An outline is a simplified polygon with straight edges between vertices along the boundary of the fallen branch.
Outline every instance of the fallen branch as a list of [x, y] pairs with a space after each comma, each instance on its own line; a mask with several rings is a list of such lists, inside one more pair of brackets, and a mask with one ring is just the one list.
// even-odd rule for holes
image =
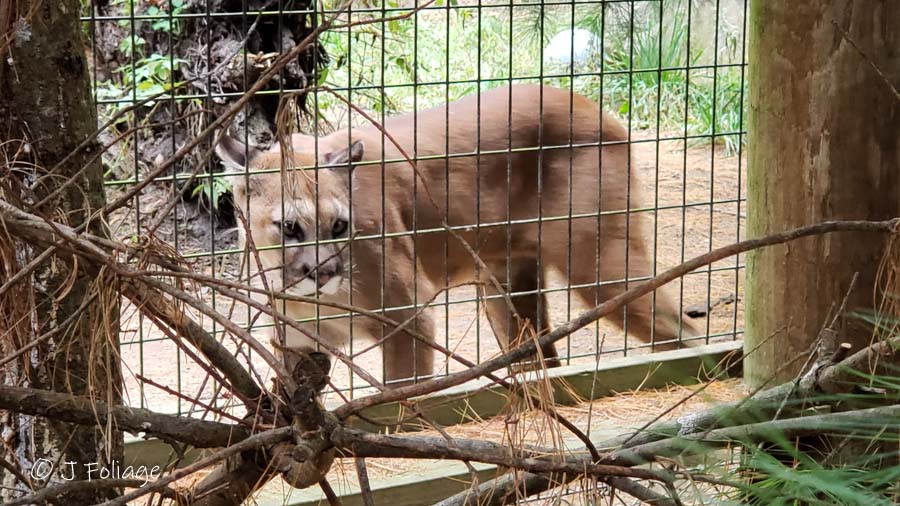
[[[645, 464], [664, 457], [671, 457], [686, 453], [695, 453], [706, 448], [738, 443], [746, 445], [750, 445], [772, 440], [773, 435], [788, 439], [795, 437], [813, 434], [831, 433], [852, 434], [868, 428], [875, 432], [883, 430], [886, 426], [895, 427], [900, 419], [900, 405], [887, 406], [820, 415], [807, 416], [728, 427], [664, 439], [616, 451], [604, 458], [601, 462], [605, 464], [629, 466]], [[885, 422], [893, 419], [892, 423]]]
[[637, 434], [633, 433], [604, 441], [597, 446], [602, 449], [611, 449], [633, 447], [676, 436], [682, 436], [715, 429], [737, 422], [760, 421], [772, 419], [782, 402], [788, 402], [800, 407], [805, 402], [817, 405], [816, 399], [825, 400], [825, 396], [850, 392], [859, 381], [859, 377], [854, 371], [863, 371], [873, 374], [897, 374], [889, 368], [900, 366], [900, 336], [896, 336], [863, 349], [839, 363], [824, 367], [804, 376], [796, 387], [794, 380], [760, 392], [749, 398], [721, 405], [702, 412], [685, 415], [674, 420], [657, 423]]
[[[578, 478], [578, 475], [571, 478], [564, 475], [560, 476], [536, 474], [532, 473], [508, 473], [500, 477], [482, 484], [475, 490], [469, 489], [434, 504], [434, 506], [499, 506], [517, 503], [519, 499], [531, 496], [566, 484]], [[600, 480], [648, 504], [660, 506], [676, 506], [677, 502], [654, 491], [628, 478], [618, 477], [611, 477]]]
[[520, 497], [528, 497], [563, 485], [577, 478], [577, 476], [570, 478], [563, 476], [557, 477], [550, 475], [510, 472], [500, 477], [484, 482], [474, 489], [468, 488], [464, 491], [438, 502], [433, 506], [499, 506], [513, 503]]
[[573, 475], [590, 475], [598, 477], [620, 476], [659, 481], [666, 483], [672, 482], [672, 474], [664, 471], [632, 468], [628, 466], [596, 464], [588, 457], [561, 455], [558, 450], [547, 448], [515, 448], [490, 442], [470, 439], [453, 439], [452, 444], [442, 438], [423, 436], [396, 436], [370, 433], [338, 426], [331, 434], [331, 440], [337, 448], [357, 458], [373, 457], [386, 458], [443, 459], [485, 463], [540, 473], [567, 473]]

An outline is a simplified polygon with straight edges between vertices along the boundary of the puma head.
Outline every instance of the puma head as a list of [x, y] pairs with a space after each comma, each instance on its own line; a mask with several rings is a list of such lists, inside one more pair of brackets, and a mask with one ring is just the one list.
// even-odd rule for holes
[[251, 252], [248, 258], [253, 270], [263, 269], [270, 288], [304, 296], [320, 293], [330, 295], [337, 293], [347, 279], [348, 259], [347, 242], [352, 232], [349, 197], [354, 163], [362, 159], [365, 147], [361, 141], [354, 142], [348, 147], [335, 149], [315, 148], [313, 137], [303, 138], [285, 153], [278, 147], [265, 151], [249, 147], [231, 137], [223, 136], [217, 145], [216, 152], [227, 168], [236, 207], [244, 217], [240, 221], [242, 246], [250, 245], [258, 251], [260, 266], [256, 265], [255, 255]]

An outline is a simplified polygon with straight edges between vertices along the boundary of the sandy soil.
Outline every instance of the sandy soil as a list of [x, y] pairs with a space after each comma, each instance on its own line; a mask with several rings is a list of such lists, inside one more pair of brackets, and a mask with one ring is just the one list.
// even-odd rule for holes
[[[657, 209], [648, 241], [656, 231], [655, 254], [658, 269], [665, 269], [692, 257], [743, 238], [745, 225], [744, 206], [734, 201], [744, 197], [745, 180], [743, 162], [709, 146], [685, 147], [683, 141], [655, 141], [655, 132], [634, 132], [634, 146], [634, 159], [643, 182], [645, 196]], [[140, 386], [139, 375], [192, 397], [198, 395], [205, 401], [216, 398], [220, 403], [224, 398], [214, 391], [206, 374], [147, 321], [132, 317], [127, 322], [122, 351], [127, 369], [127, 392], [131, 403], [164, 411], [186, 411], [191, 404], [150, 385]], [[734, 269], [744, 263], [743, 258], [730, 258], [688, 276], [675, 287], [683, 306], [714, 304], [708, 316], [694, 321], [715, 339], [740, 338], [743, 319], [743, 269]], [[437, 341], [474, 361], [482, 361], [496, 355], [499, 351], [486, 318], [476, 312], [476, 303], [452, 303], [473, 298], [474, 289], [462, 288], [450, 291], [448, 304], [437, 308]], [[557, 345], [565, 363], [583, 363], [595, 360], [597, 353], [621, 355], [647, 352], [640, 349], [630, 349], [638, 343], [601, 321], [576, 333]], [[574, 300], [568, 304], [566, 291], [549, 294], [552, 325], [559, 325], [584, 310]], [[341, 389], [364, 387], [359, 377], [351, 377], [347, 368], [337, 364], [332, 375], [334, 384]], [[374, 350], [359, 357], [358, 363], [379, 378], [382, 368], [379, 350]], [[231, 302], [208, 291], [201, 295], [227, 315]], [[217, 274], [231, 272], [238, 261], [234, 254], [221, 265], [215, 265]], [[182, 240], [183, 253], [197, 252], [209, 246]], [[247, 309], [237, 307], [231, 319], [237, 322], [248, 321]], [[250, 357], [262, 378], [268, 373], [256, 355]], [[459, 370], [459, 364], [447, 364], [439, 358], [440, 371]], [[198, 264], [211, 273], [214, 264], [205, 261]], [[370, 343], [354, 343], [354, 351], [359, 351]], [[126, 315], [134, 314], [133, 308], [125, 306]], [[565, 280], [556, 279], [556, 286], [564, 286]], [[212, 330], [211, 322], [203, 321]]]

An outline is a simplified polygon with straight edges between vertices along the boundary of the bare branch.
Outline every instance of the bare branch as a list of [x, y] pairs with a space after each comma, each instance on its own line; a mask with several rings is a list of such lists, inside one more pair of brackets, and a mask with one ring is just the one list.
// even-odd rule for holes
[[250, 436], [250, 431], [242, 426], [156, 413], [145, 409], [116, 406], [112, 407], [103, 402], [88, 398], [66, 394], [28, 388], [0, 385], [0, 408], [18, 413], [44, 417], [67, 422], [90, 426], [105, 426], [110, 420], [121, 429], [135, 433], [143, 432], [154, 435], [166, 440], [175, 440], [201, 448], [220, 447], [245, 439]]
[[535, 340], [529, 340], [496, 358], [484, 362], [476, 367], [440, 378], [352, 400], [335, 410], [337, 417], [343, 418], [371, 406], [427, 394], [455, 386], [518, 362], [536, 353], [537, 349], [551, 344], [619, 309], [627, 304], [696, 269], [737, 254], [764, 247], [792, 241], [800, 238], [828, 233], [852, 231], [861, 232], [895, 233], [900, 225], [900, 218], [883, 221], [829, 221], [755, 239], [747, 240], [716, 249], [679, 265], [629, 289], [593, 308]]
[[508, 446], [485, 441], [466, 439], [454, 439], [452, 444], [441, 438], [422, 436], [397, 436], [376, 434], [339, 427], [332, 432], [331, 439], [337, 448], [348, 452], [356, 457], [371, 457], [463, 460], [492, 464], [539, 473], [567, 473], [573, 475], [593, 475], [599, 477], [620, 476], [659, 481], [666, 483], [672, 481], [672, 474], [662, 471], [632, 468], [628, 466], [598, 464], [592, 463], [589, 457], [577, 457], [560, 455], [555, 449], [512, 448]]

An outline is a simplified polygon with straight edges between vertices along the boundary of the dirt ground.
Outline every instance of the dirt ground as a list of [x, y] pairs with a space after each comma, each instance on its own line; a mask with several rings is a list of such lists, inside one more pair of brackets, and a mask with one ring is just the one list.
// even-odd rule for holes
[[[686, 151], [682, 140], [655, 142], [656, 132], [634, 132], [634, 160], [641, 178], [645, 200], [657, 207], [647, 240], [654, 244], [658, 270], [669, 268], [689, 258], [743, 238], [745, 226], [745, 205], [736, 201], [743, 198], [746, 186], [744, 165], [736, 156], [726, 156], [724, 149], [690, 145]], [[149, 323], [133, 317], [134, 309], [125, 305], [126, 328], [122, 336], [128, 398], [131, 404], [168, 412], [189, 410], [191, 404], [150, 385], [140, 385], [138, 375], [192, 397], [199, 394], [202, 401], [222, 400], [223, 396], [213, 390], [206, 374]], [[713, 305], [708, 316], [695, 319], [695, 323], [715, 340], [740, 338], [743, 326], [743, 257], [727, 259], [687, 276], [674, 287], [683, 308]], [[486, 317], [477, 314], [475, 302], [453, 304], [474, 297], [474, 289], [462, 288], [449, 291], [450, 304], [437, 309], [437, 341], [474, 361], [483, 361], [497, 354], [499, 350]], [[631, 349], [639, 343], [601, 321], [580, 331], [556, 345], [565, 363], [587, 363], [595, 360], [598, 352], [615, 356], [647, 352], [641, 349]], [[548, 294], [552, 325], [559, 325], [585, 309], [573, 301], [569, 306], [565, 290]], [[352, 390], [344, 395], [359, 395], [364, 383], [339, 364], [333, 369], [332, 380], [337, 388]], [[377, 349], [360, 356], [356, 362], [379, 378], [382, 369], [380, 353]], [[209, 250], [209, 241], [193, 241], [183, 235], [178, 248], [184, 253]], [[224, 229], [213, 240], [218, 251], [234, 244], [234, 233]], [[207, 291], [202, 296], [228, 315], [230, 301]], [[248, 317], [246, 308], [235, 307], [231, 320], [245, 323]], [[127, 237], [133, 230], [124, 219], [117, 229], [117, 237]], [[438, 356], [439, 371], [459, 371], [460, 364], [447, 364]], [[268, 372], [256, 355], [250, 357], [262, 378]], [[217, 273], [233, 271], [237, 254], [223, 267], [217, 267]], [[208, 260], [202, 259], [197, 264], [209, 271], [213, 268]], [[360, 351], [370, 343], [354, 343], [354, 351]], [[556, 279], [550, 287], [564, 286], [564, 280]], [[203, 322], [209, 328], [214, 329], [210, 322]], [[674, 136], [663, 132], [660, 137]]]

